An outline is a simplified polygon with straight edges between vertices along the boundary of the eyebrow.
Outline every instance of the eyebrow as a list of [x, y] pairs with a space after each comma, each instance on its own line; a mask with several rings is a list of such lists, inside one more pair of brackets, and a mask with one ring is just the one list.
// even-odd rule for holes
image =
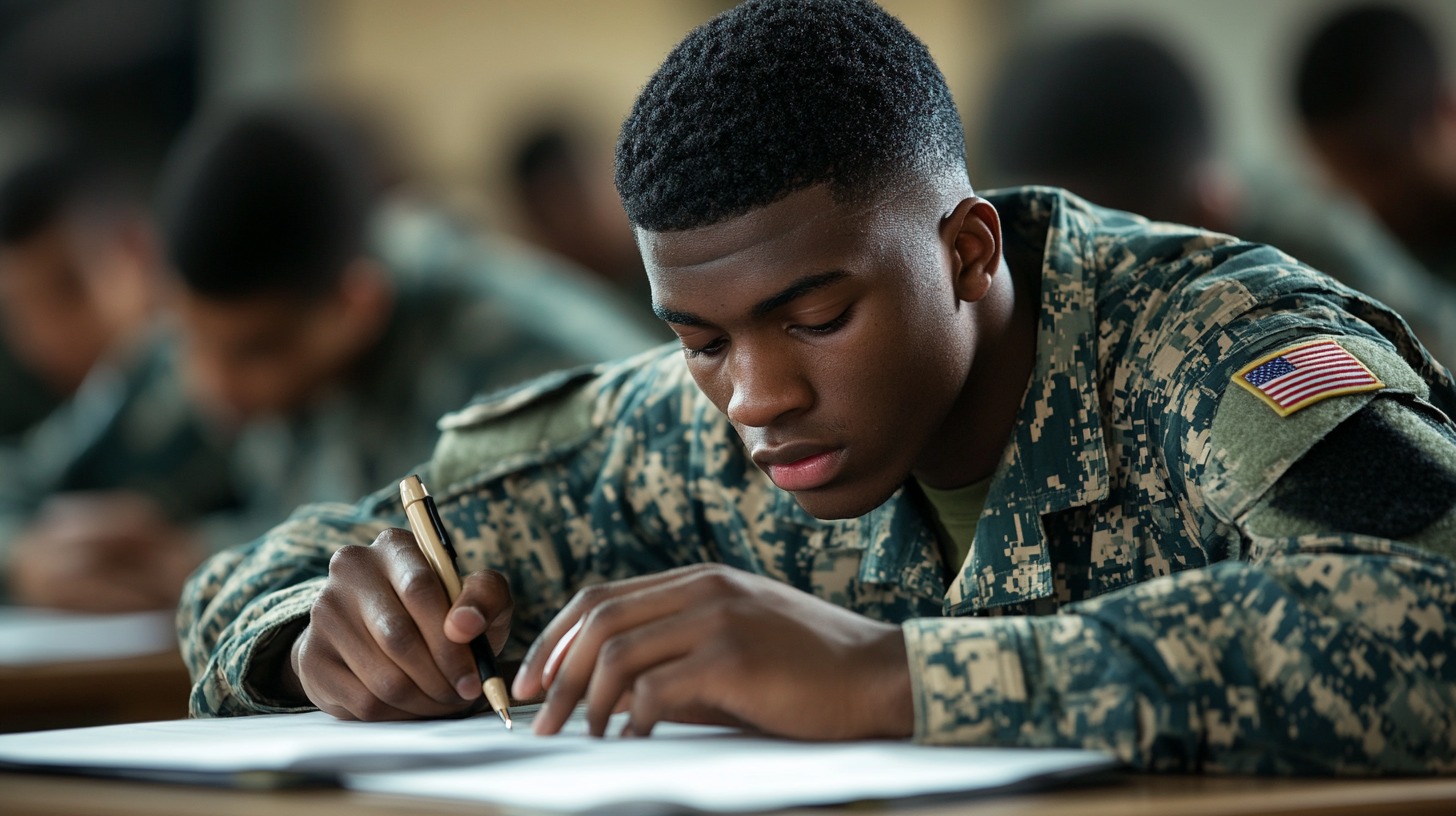
[[[779, 292], [766, 298], [753, 306], [750, 313], [753, 318], [760, 318], [809, 293], [821, 289], [848, 277], [849, 273], [842, 270], [832, 270], [803, 277], [795, 281]], [[706, 326], [709, 322], [695, 314], [668, 309], [654, 302], [651, 309], [659, 319], [669, 323], [688, 326]]]

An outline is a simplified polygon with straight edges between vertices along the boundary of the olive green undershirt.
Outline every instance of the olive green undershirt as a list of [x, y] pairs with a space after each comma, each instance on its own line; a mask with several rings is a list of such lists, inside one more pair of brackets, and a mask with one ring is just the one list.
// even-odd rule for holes
[[988, 478], [963, 487], [942, 490], [930, 487], [922, 482], [918, 485], [935, 512], [942, 534], [937, 537], [948, 574], [953, 575], [958, 573], [971, 548], [978, 522], [986, 501], [992, 478]]

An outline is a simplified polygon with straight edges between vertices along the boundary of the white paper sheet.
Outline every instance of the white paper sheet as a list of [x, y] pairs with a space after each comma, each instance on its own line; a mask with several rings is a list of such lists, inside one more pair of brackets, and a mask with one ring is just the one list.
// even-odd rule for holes
[[241, 775], [267, 771], [305, 773], [337, 772], [350, 789], [433, 798], [465, 799], [530, 810], [566, 812], [642, 812], [648, 810], [743, 812], [855, 801], [978, 792], [1046, 778], [1059, 778], [1111, 767], [1111, 758], [1095, 752], [922, 747], [904, 742], [804, 743], [751, 736], [727, 729], [665, 724], [647, 739], [589, 738], [580, 717], [569, 723], [564, 735], [542, 738], [530, 734], [530, 710], [512, 710], [519, 724], [512, 733], [490, 714], [463, 720], [396, 723], [344, 723], [321, 713], [151, 723], [0, 736], [0, 763], [108, 771], [131, 768], [150, 778], [162, 778], [163, 772]]
[[21, 666], [61, 662], [115, 659], [163, 653], [176, 648], [175, 612], [163, 611], [107, 615], [74, 614], [54, 611], [0, 606], [0, 665]]

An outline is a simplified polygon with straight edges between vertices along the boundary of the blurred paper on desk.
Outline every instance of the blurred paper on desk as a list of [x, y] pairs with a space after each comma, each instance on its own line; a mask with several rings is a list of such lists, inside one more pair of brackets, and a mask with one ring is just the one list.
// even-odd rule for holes
[[0, 607], [0, 666], [25, 666], [76, 661], [97, 661], [151, 655], [175, 650], [177, 646], [174, 613], [170, 611], [160, 611], [107, 615], [82, 614], [18, 607]]

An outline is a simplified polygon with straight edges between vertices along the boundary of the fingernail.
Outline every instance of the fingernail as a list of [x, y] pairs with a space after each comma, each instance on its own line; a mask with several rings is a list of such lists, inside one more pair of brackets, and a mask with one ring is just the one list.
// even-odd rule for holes
[[463, 607], [453, 610], [450, 614], [450, 618], [455, 626], [471, 636], [483, 631], [486, 626], [485, 620], [478, 610], [470, 607]]
[[473, 700], [481, 695], [483, 692], [479, 677], [474, 675], [467, 675], [460, 678], [455, 685], [456, 690], [460, 697], [466, 700]]

